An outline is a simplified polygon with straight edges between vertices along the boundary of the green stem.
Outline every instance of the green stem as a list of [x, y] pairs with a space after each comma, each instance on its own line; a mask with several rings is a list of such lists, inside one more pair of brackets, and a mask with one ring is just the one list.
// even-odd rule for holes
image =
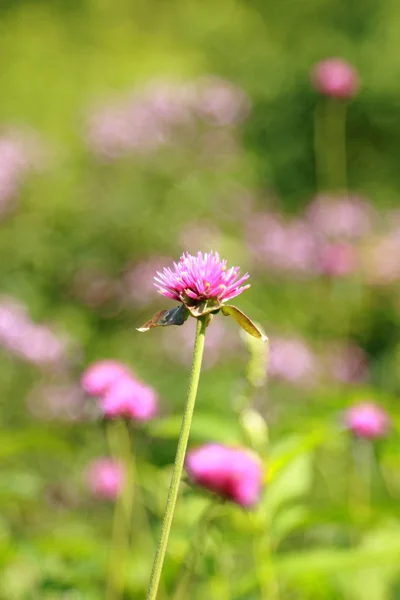
[[151, 574], [147, 596], [147, 600], [156, 600], [162, 570], [164, 561], [179, 488], [191, 426], [201, 369], [202, 359], [204, 347], [205, 333], [207, 323], [206, 317], [202, 317], [197, 320], [196, 334], [193, 357], [191, 376], [189, 384], [187, 399], [184, 410], [180, 434], [176, 454], [167, 500], [161, 531]]
[[114, 513], [110, 560], [106, 596], [107, 600], [118, 600], [122, 595], [124, 587], [125, 564], [129, 549], [129, 540], [131, 528], [131, 523], [133, 500], [134, 478], [134, 471], [131, 456], [131, 446], [128, 426], [123, 419], [118, 421], [111, 421], [107, 423], [106, 433], [111, 455], [113, 459], [122, 463], [124, 467], [125, 478], [122, 492], [116, 501]]
[[347, 169], [346, 146], [346, 122], [347, 102], [332, 98], [328, 98], [322, 97], [318, 103], [315, 110], [314, 131], [314, 145], [316, 170], [317, 188], [319, 192], [327, 190], [347, 192]]

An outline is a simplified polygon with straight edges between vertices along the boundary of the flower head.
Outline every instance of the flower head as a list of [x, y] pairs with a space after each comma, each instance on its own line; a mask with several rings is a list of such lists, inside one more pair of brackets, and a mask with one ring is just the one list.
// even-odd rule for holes
[[337, 58], [330, 58], [317, 63], [312, 72], [312, 83], [317, 91], [324, 95], [336, 98], [351, 98], [357, 94], [359, 87], [359, 78], [357, 73], [353, 66], [343, 59]]
[[124, 485], [125, 475], [124, 469], [122, 464], [109, 458], [102, 458], [94, 461], [90, 464], [86, 474], [87, 478], [87, 484], [92, 494], [99, 499], [113, 500], [117, 498], [122, 491]]
[[100, 360], [89, 366], [83, 374], [81, 380], [81, 385], [86, 394], [93, 396], [101, 396], [105, 394], [112, 383], [122, 376], [129, 374], [128, 368], [123, 364], [117, 361], [111, 360]]
[[162, 310], [155, 314], [152, 319], [137, 330], [144, 332], [154, 327], [174, 325], [182, 325], [190, 315], [196, 318], [207, 317], [207, 324], [211, 321], [212, 315], [221, 311], [223, 315], [232, 317], [246, 332], [263, 341], [267, 339], [260, 329], [243, 313], [236, 307], [225, 303], [249, 288], [250, 284], [242, 285], [249, 277], [247, 273], [241, 277], [239, 267], [227, 268], [226, 261], [221, 259], [217, 252], [203, 253], [199, 252], [194, 256], [186, 252], [181, 257], [179, 262], [174, 264], [174, 268], [164, 268], [162, 272], [158, 271], [155, 280], [155, 284], [160, 294], [181, 303], [178, 307], [168, 310]]
[[206, 444], [188, 453], [186, 464], [187, 471], [194, 482], [242, 506], [249, 507], [257, 503], [260, 498], [263, 476], [261, 462], [257, 456], [247, 449], [229, 447], [217, 444]]
[[388, 415], [384, 409], [378, 405], [371, 402], [361, 402], [351, 407], [346, 411], [345, 418], [346, 425], [356, 436], [371, 439], [383, 437], [386, 435], [390, 426], [390, 420]]
[[221, 260], [217, 252], [203, 253], [199, 252], [196, 256], [186, 253], [181, 256], [179, 263], [174, 263], [174, 269], [164, 268], [163, 272], [157, 272], [155, 285], [161, 294], [169, 298], [191, 305], [209, 300], [214, 300], [219, 304], [235, 297], [250, 287], [250, 285], [240, 286], [250, 277], [247, 273], [241, 277], [238, 266], [227, 269], [226, 260]]
[[120, 377], [112, 383], [107, 392], [101, 401], [101, 407], [105, 416], [109, 418], [114, 418], [119, 416], [128, 418], [139, 421], [146, 421], [154, 417], [157, 411], [157, 395], [153, 389], [128, 375]]

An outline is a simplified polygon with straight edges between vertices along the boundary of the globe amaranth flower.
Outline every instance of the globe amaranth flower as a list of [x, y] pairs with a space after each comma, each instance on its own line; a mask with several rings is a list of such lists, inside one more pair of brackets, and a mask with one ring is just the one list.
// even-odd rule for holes
[[261, 461], [255, 453], [246, 449], [230, 447], [218, 444], [206, 444], [189, 452], [186, 461], [186, 468], [191, 479], [197, 484], [204, 487], [213, 492], [244, 507], [250, 507], [256, 504], [260, 499], [263, 481], [263, 470]]
[[110, 458], [105, 457], [93, 461], [88, 467], [86, 475], [86, 479], [88, 487], [93, 496], [99, 499], [112, 500], [116, 499], [121, 493], [123, 489], [125, 478], [125, 472], [122, 464]]
[[146, 421], [154, 417], [157, 411], [157, 395], [152, 388], [133, 378], [128, 375], [126, 375], [117, 379], [109, 388], [107, 392], [101, 400], [101, 409], [105, 416], [109, 418], [124, 417], [139, 421]]
[[313, 69], [311, 77], [313, 85], [317, 91], [324, 95], [336, 98], [347, 99], [356, 95], [359, 88], [359, 78], [357, 73], [353, 66], [343, 59], [337, 58], [329, 58], [318, 63]]
[[374, 439], [383, 437], [387, 434], [390, 427], [390, 420], [388, 415], [384, 409], [375, 403], [369, 402], [361, 402], [354, 405], [347, 410], [345, 414], [345, 423], [348, 429], [354, 433], [358, 437], [370, 439]]
[[88, 367], [81, 377], [81, 386], [88, 396], [101, 396], [106, 393], [111, 384], [113, 383], [122, 376], [129, 374], [129, 370], [127, 366], [120, 362], [113, 360], [101, 360], [95, 362]]
[[189, 316], [197, 318], [207, 315], [217, 314], [220, 310], [226, 316], [232, 316], [248, 333], [265, 341], [266, 337], [247, 316], [234, 306], [225, 303], [237, 296], [250, 287], [250, 284], [242, 285], [250, 277], [247, 273], [241, 277], [239, 267], [228, 268], [226, 260], [222, 260], [217, 252], [204, 253], [198, 252], [197, 255], [183, 254], [179, 262], [173, 264], [173, 269], [166, 268], [155, 277], [155, 284], [160, 294], [181, 303], [174, 309], [157, 312], [153, 318], [142, 326], [138, 331], [146, 331], [156, 326], [182, 325]]

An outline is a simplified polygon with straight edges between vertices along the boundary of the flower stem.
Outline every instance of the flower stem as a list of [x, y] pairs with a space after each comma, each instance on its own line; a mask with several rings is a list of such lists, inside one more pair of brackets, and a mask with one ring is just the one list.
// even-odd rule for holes
[[318, 192], [327, 191], [325, 190], [347, 192], [347, 170], [346, 147], [346, 119], [347, 103], [338, 99], [326, 98], [321, 98], [315, 110], [314, 133], [314, 145], [315, 155], [317, 188]]
[[167, 501], [158, 544], [151, 574], [147, 596], [147, 600], [156, 600], [162, 570], [164, 561], [179, 488], [191, 426], [201, 369], [202, 359], [204, 347], [205, 333], [207, 322], [205, 317], [197, 318], [196, 334], [193, 357], [191, 375], [188, 389], [188, 393], [183, 415], [182, 423], [170, 485], [168, 493]]
[[131, 447], [129, 431], [127, 424], [122, 419], [118, 421], [111, 421], [107, 423], [106, 432], [108, 443], [112, 457], [123, 464], [125, 477], [123, 489], [116, 501], [114, 515], [111, 548], [111, 553], [106, 595], [107, 600], [118, 600], [122, 595], [124, 586], [125, 564], [129, 548], [129, 540], [131, 528], [132, 507], [133, 503], [134, 473], [131, 456]]

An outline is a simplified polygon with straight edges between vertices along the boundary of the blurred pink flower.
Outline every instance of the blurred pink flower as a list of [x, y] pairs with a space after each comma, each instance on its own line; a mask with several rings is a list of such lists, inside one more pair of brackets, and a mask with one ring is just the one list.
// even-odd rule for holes
[[377, 238], [373, 238], [363, 247], [361, 256], [364, 273], [368, 282], [375, 285], [386, 285], [391, 283], [400, 279], [400, 236], [394, 234]]
[[93, 363], [86, 369], [81, 378], [81, 385], [86, 394], [93, 396], [102, 396], [107, 392], [109, 388], [117, 379], [130, 374], [130, 371], [127, 366], [120, 362], [113, 360], [105, 359], [107, 360], [100, 360]]
[[306, 222], [299, 220], [287, 221], [276, 215], [265, 213], [256, 213], [247, 221], [247, 244], [256, 263], [263, 267], [272, 269], [276, 271], [306, 274], [314, 273], [316, 269], [316, 262], [317, 242], [313, 232]]
[[86, 474], [87, 484], [92, 495], [98, 499], [115, 500], [121, 493], [123, 489], [125, 478], [125, 471], [123, 465], [116, 461], [110, 458], [101, 458], [92, 462], [89, 466]]
[[319, 370], [316, 356], [302, 339], [274, 337], [270, 341], [270, 353], [268, 365], [268, 372], [271, 377], [283, 380], [292, 383], [306, 385], [310, 385], [314, 383]]
[[199, 116], [213, 125], [230, 125], [246, 116], [249, 108], [249, 101], [241, 90], [229, 83], [217, 78], [205, 78], [193, 82], [185, 83], [161, 81], [157, 80], [150, 82], [141, 90], [129, 93], [116, 98], [110, 105], [96, 109], [89, 118], [87, 132], [87, 142], [94, 152], [107, 159], [115, 159], [130, 154], [149, 154], [164, 146], [171, 144], [178, 139], [178, 135], [196, 132]]
[[365, 352], [357, 345], [349, 343], [338, 344], [329, 350], [328, 361], [328, 369], [331, 376], [336, 380], [343, 383], [357, 383], [365, 381], [368, 376], [368, 361]]
[[90, 415], [85, 409], [82, 392], [77, 386], [66, 384], [46, 384], [35, 387], [29, 394], [26, 400], [27, 406], [31, 414], [36, 418], [46, 420], [50, 420], [72, 422], [90, 419], [95, 415]]
[[231, 125], [247, 117], [251, 107], [250, 100], [240, 88], [222, 79], [215, 77], [207, 77], [200, 80], [198, 84], [198, 95], [196, 103], [197, 114], [213, 125], [224, 126]]
[[190, 477], [195, 483], [244, 507], [250, 507], [256, 504], [260, 499], [263, 482], [263, 470], [261, 461], [256, 454], [246, 449], [229, 447], [217, 444], [206, 444], [189, 452], [186, 461], [186, 467]]
[[154, 390], [128, 375], [117, 378], [111, 385], [101, 401], [101, 410], [107, 418], [126, 417], [138, 421], [146, 421], [151, 419], [156, 415], [158, 399]]
[[310, 225], [317, 235], [325, 236], [331, 238], [342, 238], [353, 239], [363, 237], [369, 233], [372, 227], [372, 220], [373, 216], [371, 206], [365, 201], [357, 197], [344, 197], [338, 198], [327, 196], [317, 196], [309, 205], [305, 215]]
[[348, 275], [356, 271], [358, 264], [358, 256], [355, 248], [351, 244], [340, 242], [338, 243], [330, 243], [322, 246], [319, 252], [319, 269], [322, 274], [333, 277], [339, 277]]
[[345, 424], [356, 436], [371, 439], [383, 437], [387, 434], [390, 426], [390, 420], [388, 415], [384, 409], [378, 405], [371, 402], [361, 402], [354, 405], [347, 410], [345, 414]]
[[329, 58], [316, 64], [312, 71], [311, 77], [313, 85], [317, 91], [324, 95], [336, 98], [347, 99], [356, 95], [359, 89], [360, 83], [358, 74], [354, 67], [346, 61], [340, 58]]
[[58, 336], [45, 324], [34, 324], [29, 317], [26, 307], [12, 299], [8, 298], [4, 298], [0, 300], [0, 344], [10, 352], [27, 361], [40, 366], [53, 366], [57, 364], [61, 364], [66, 361], [67, 344], [65, 340]]

